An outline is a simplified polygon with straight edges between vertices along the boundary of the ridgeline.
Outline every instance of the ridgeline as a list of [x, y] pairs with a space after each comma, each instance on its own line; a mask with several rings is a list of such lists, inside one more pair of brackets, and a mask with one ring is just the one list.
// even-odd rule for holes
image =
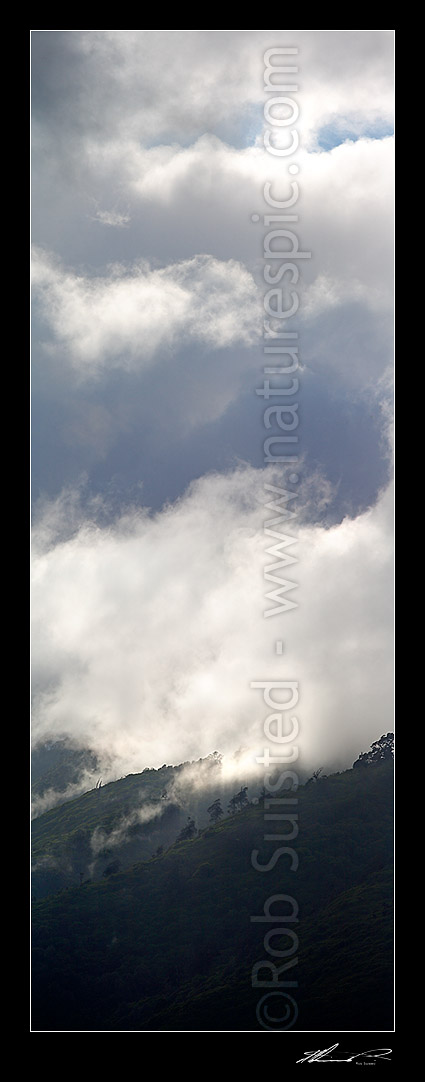
[[[273, 988], [273, 967], [291, 961], [286, 977], [296, 983], [291, 992], [298, 1013], [292, 1028], [306, 1030], [383, 1030], [392, 1028], [393, 980], [392, 934], [393, 854], [393, 757], [372, 757], [360, 767], [315, 780], [297, 789], [298, 836], [293, 843], [299, 863], [294, 871], [286, 854], [275, 855], [282, 842], [265, 840], [265, 834], [279, 833], [279, 825], [266, 822], [264, 801], [244, 805], [233, 815], [221, 818], [190, 838], [157, 848], [156, 854], [123, 868], [112, 860], [97, 880], [85, 881], [33, 902], [32, 1029], [38, 1031], [249, 1031], [262, 1028], [256, 1011], [261, 997]], [[296, 901], [298, 919], [283, 932], [284, 920], [266, 923], [250, 919], [262, 915], [268, 898], [284, 894]], [[52, 831], [51, 812], [36, 821], [36, 845]], [[101, 794], [91, 793], [72, 803], [86, 811]], [[55, 845], [60, 846], [60, 809], [55, 809]], [[258, 851], [256, 863], [270, 869], [260, 872], [252, 863], [252, 851]], [[265, 934], [273, 929], [275, 933], [265, 950]], [[176, 832], [177, 820], [169, 827]]]

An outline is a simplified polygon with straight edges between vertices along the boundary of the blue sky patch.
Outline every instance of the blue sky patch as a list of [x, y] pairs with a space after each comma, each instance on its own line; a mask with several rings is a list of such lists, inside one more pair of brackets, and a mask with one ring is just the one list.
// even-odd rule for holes
[[342, 128], [340, 124], [334, 124], [330, 123], [322, 127], [319, 131], [317, 141], [318, 145], [322, 150], [329, 151], [349, 140], [356, 141], [361, 138], [376, 139], [382, 139], [395, 134], [392, 125], [379, 123], [375, 125], [369, 126], [360, 131], [354, 129], [348, 125]]

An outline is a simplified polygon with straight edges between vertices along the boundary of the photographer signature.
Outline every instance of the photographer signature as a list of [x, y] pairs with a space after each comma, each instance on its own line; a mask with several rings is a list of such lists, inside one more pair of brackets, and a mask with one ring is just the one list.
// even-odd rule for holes
[[371, 1064], [379, 1060], [390, 1062], [390, 1054], [392, 1050], [388, 1048], [374, 1049], [350, 1055], [346, 1055], [342, 1054], [342, 1058], [332, 1056], [329, 1054], [333, 1052], [339, 1047], [339, 1043], [337, 1043], [323, 1050], [319, 1050], [308, 1052], [300, 1059], [295, 1062], [300, 1063], [308, 1062], [310, 1063], [317, 1062], [342, 1062], [351, 1063], [357, 1060], [364, 1060]]

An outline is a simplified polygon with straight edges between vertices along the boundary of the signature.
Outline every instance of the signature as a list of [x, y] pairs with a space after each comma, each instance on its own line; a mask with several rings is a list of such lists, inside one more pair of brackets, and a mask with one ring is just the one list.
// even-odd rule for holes
[[346, 1055], [342, 1054], [342, 1058], [332, 1056], [330, 1054], [340, 1047], [338, 1042], [327, 1049], [307, 1052], [302, 1058], [296, 1061], [297, 1063], [310, 1062], [345, 1062], [350, 1063], [356, 1060], [362, 1060], [371, 1063], [382, 1060], [390, 1063], [390, 1054], [392, 1050], [388, 1048], [374, 1049], [350, 1055]]

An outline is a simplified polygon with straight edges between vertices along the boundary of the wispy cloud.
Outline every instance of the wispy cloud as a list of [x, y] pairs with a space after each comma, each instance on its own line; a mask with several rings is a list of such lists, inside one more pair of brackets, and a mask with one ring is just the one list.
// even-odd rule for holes
[[42, 253], [34, 253], [34, 291], [39, 298], [44, 317], [80, 374], [92, 376], [106, 367], [134, 368], [149, 366], [159, 353], [191, 341], [206, 344], [210, 349], [227, 347], [237, 343], [251, 344], [259, 334], [261, 317], [258, 294], [251, 274], [241, 265], [233, 261], [222, 263], [209, 256], [200, 256], [157, 270], [144, 263], [129, 268], [113, 266], [106, 277], [88, 277], [64, 270]]
[[94, 216], [94, 220], [98, 221], [100, 224], [112, 227], [126, 227], [131, 220], [130, 215], [126, 215], [115, 211], [98, 210]]
[[[259, 748], [262, 740], [262, 706], [249, 684], [254, 679], [298, 679], [301, 690], [301, 750], [305, 763], [334, 759], [346, 761], [389, 726], [392, 706], [391, 680], [392, 594], [391, 538], [392, 524], [391, 493], [384, 493], [374, 508], [329, 529], [301, 523], [297, 545], [291, 550], [300, 560], [290, 571], [297, 588], [298, 608], [273, 621], [265, 619], [267, 584], [262, 573], [270, 558], [266, 553], [264, 472], [246, 467], [227, 475], [210, 475], [193, 484], [183, 498], [154, 516], [136, 508], [105, 528], [89, 523], [35, 557], [33, 596], [34, 632], [35, 739], [68, 734], [112, 761], [113, 776], [150, 766], [208, 755], [213, 749], [231, 755], [237, 747]], [[274, 637], [285, 640], [284, 658], [275, 657]]]
[[109, 832], [100, 827], [95, 828], [90, 838], [90, 844], [93, 855], [96, 857], [106, 848], [111, 849], [120, 846], [127, 839], [130, 828], [136, 825], [141, 825], [156, 819], [160, 817], [164, 809], [164, 803], [150, 803], [146, 802], [129, 814], [121, 817], [115, 827]]

